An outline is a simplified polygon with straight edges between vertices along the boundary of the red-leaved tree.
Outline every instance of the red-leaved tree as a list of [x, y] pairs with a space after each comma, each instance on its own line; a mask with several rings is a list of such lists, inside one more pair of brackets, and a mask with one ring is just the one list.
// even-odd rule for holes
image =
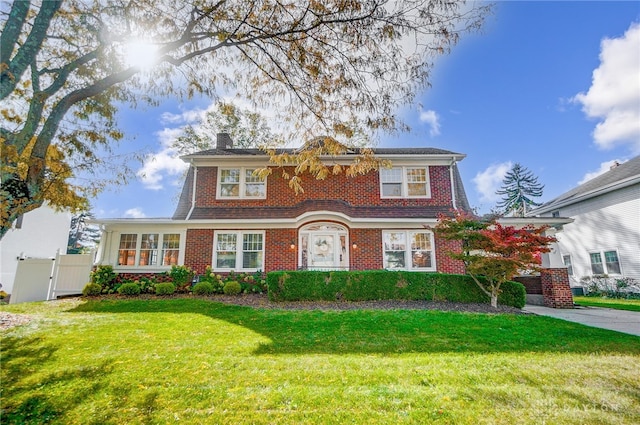
[[461, 241], [462, 247], [460, 251], [447, 253], [451, 258], [463, 261], [465, 265], [467, 273], [481, 289], [485, 293], [490, 297], [492, 306], [496, 309], [502, 283], [512, 279], [522, 270], [538, 270], [541, 263], [540, 254], [550, 251], [549, 244], [557, 240], [553, 237], [543, 235], [548, 226], [537, 227], [530, 225], [519, 228], [512, 226], [503, 226], [494, 219], [485, 222], [466, 213], [457, 212], [451, 217], [440, 215], [438, 223], [433, 229], [438, 236], [446, 240]]

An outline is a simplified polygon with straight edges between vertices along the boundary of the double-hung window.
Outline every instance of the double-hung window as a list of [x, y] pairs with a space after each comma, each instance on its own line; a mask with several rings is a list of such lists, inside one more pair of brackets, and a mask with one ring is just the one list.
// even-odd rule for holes
[[251, 168], [237, 167], [239, 168], [220, 168], [218, 175], [218, 198], [227, 199], [264, 199], [266, 196], [266, 182], [262, 179], [254, 174], [255, 169]]
[[395, 167], [390, 169], [380, 168], [381, 198], [430, 198], [430, 194], [429, 171], [428, 167]]
[[607, 251], [595, 251], [589, 253], [591, 266], [591, 270], [593, 274], [621, 274], [621, 268], [617, 250], [609, 250]]
[[573, 276], [574, 274], [571, 256], [572, 255], [566, 254], [562, 256], [562, 258], [563, 264], [567, 267], [567, 271], [569, 276]]
[[222, 231], [216, 233], [214, 245], [215, 246], [213, 263], [216, 270], [253, 271], [264, 270], [264, 232], [230, 232]]
[[382, 235], [383, 237], [383, 254], [384, 268], [389, 269], [398, 269], [420, 271], [436, 271], [434, 252], [434, 246], [433, 233], [426, 231], [384, 231]]
[[131, 233], [129, 234], [121, 234], [119, 245], [117, 266], [138, 266], [142, 267], [159, 266], [168, 266], [178, 264], [180, 248], [180, 233]]

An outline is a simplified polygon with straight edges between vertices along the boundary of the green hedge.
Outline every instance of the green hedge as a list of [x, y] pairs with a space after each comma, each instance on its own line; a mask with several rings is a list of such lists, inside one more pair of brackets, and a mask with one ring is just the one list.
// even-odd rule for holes
[[[449, 274], [378, 270], [369, 271], [281, 271], [268, 273], [267, 280], [269, 299], [273, 301], [314, 301], [318, 300], [333, 301], [337, 300], [354, 301], [396, 299], [444, 301], [470, 303], [489, 303], [489, 297], [482, 292], [469, 276]], [[502, 292], [498, 300], [500, 304], [522, 308], [525, 303], [525, 289], [522, 284], [515, 282], [507, 282], [501, 286]]]

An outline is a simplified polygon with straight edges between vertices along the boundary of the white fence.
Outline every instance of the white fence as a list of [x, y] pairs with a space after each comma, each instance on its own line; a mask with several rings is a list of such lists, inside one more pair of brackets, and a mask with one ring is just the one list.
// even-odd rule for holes
[[79, 295], [89, 279], [94, 257], [93, 252], [91, 254], [79, 255], [56, 254], [55, 259], [28, 258], [18, 262], [14, 284], [10, 299], [11, 304], [23, 302], [50, 300], [62, 295]]

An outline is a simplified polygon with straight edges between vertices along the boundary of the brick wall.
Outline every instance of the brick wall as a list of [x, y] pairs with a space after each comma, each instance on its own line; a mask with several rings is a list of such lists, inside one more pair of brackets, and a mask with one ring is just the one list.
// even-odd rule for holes
[[207, 266], [211, 265], [213, 256], [213, 241], [214, 231], [211, 229], [188, 229], [187, 233], [185, 249], [185, 265], [189, 267], [198, 274], [203, 274]]
[[447, 254], [447, 252], [461, 252], [461, 241], [449, 241], [435, 237], [437, 271], [444, 273], [459, 274], [465, 274], [466, 272], [464, 264], [461, 260], [457, 260], [450, 258]]
[[536, 295], [543, 295], [541, 276], [518, 276], [513, 278], [513, 280], [522, 284], [525, 288], [527, 294]]
[[[267, 229], [265, 236], [265, 272], [277, 270], [296, 270], [297, 266], [298, 248], [297, 229]], [[293, 243], [295, 249], [290, 249]]]
[[566, 268], [550, 268], [541, 270], [542, 289], [545, 306], [555, 308], [573, 308], [573, 299], [569, 283], [568, 273]]
[[[283, 178], [281, 170], [275, 170], [267, 182], [267, 198], [259, 200], [216, 200], [217, 167], [198, 167], [196, 203], [199, 207], [272, 206], [283, 207], [292, 206], [307, 200], [316, 200], [335, 199], [342, 200], [354, 206], [451, 206], [451, 190], [449, 170], [447, 166], [429, 166], [431, 198], [425, 199], [380, 199], [379, 173], [374, 171], [354, 177], [346, 177], [344, 173], [337, 175], [329, 175], [325, 180], [318, 180], [306, 174], [300, 176], [304, 192], [297, 194], [288, 186], [288, 181]], [[286, 167], [288, 173], [293, 174], [293, 167]]]
[[[380, 269], [383, 267], [382, 248], [382, 235], [380, 229], [351, 229], [350, 234], [350, 270], [369, 270]], [[354, 250], [353, 246], [354, 242], [357, 246]]]

